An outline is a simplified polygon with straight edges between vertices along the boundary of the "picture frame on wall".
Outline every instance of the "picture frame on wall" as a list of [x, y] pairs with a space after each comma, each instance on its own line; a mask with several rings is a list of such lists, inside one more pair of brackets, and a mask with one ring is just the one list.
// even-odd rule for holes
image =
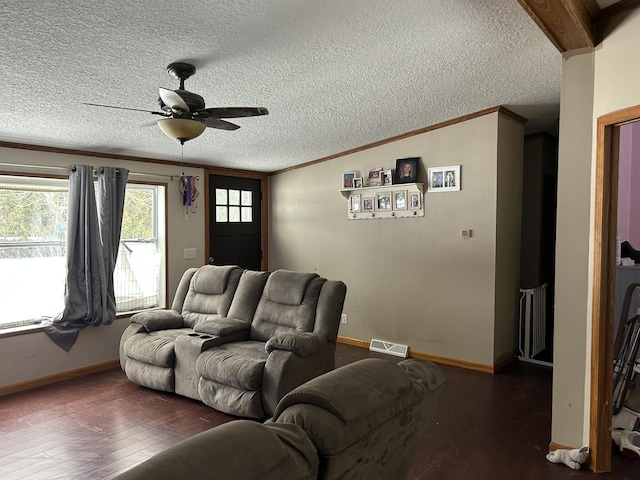
[[374, 209], [374, 203], [375, 199], [372, 197], [366, 197], [362, 199], [362, 206], [364, 211], [373, 211]]
[[393, 194], [393, 210], [406, 210], [408, 202], [407, 194], [407, 190], [401, 191], [395, 191]]
[[396, 159], [395, 179], [395, 183], [399, 184], [406, 183], [416, 183], [418, 180], [418, 162], [420, 159], [420, 157], [412, 157], [408, 158]]
[[353, 181], [354, 188], [362, 188], [363, 186], [363, 178], [361, 177], [355, 177]]
[[361, 196], [358, 194], [353, 194], [349, 196], [349, 210], [352, 212], [360, 212], [361, 210]]
[[454, 166], [433, 167], [428, 169], [428, 192], [436, 192], [459, 191], [461, 187], [460, 165], [452, 165]]
[[382, 173], [382, 185], [391, 185], [393, 184], [393, 180], [392, 171], [390, 170], [383, 170]]
[[392, 210], [392, 197], [391, 192], [385, 192], [376, 194], [376, 211], [388, 211]]
[[418, 192], [411, 192], [409, 195], [409, 199], [408, 203], [410, 211], [411, 210], [419, 210], [422, 208], [421, 201], [422, 195]]
[[370, 169], [368, 172], [368, 186], [381, 186], [382, 184], [382, 167], [376, 167], [378, 168]]
[[342, 184], [342, 188], [346, 189], [349, 188], [354, 188], [354, 180], [356, 176], [356, 172], [345, 172], [344, 174], [343, 172]]

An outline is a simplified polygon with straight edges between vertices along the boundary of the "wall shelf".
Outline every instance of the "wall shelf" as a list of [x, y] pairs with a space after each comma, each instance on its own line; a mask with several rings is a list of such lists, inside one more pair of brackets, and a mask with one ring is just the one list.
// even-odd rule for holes
[[409, 183], [407, 184], [398, 184], [345, 189], [340, 190], [342, 194], [347, 200], [347, 213], [348, 219], [355, 220], [391, 218], [409, 218], [424, 217], [424, 183]]

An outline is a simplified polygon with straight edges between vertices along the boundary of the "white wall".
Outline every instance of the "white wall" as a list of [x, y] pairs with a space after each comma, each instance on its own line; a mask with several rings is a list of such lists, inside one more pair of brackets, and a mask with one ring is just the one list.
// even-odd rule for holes
[[587, 370], [587, 345], [590, 311], [591, 247], [590, 242], [592, 219], [592, 180], [591, 151], [592, 141], [593, 53], [589, 53], [564, 59], [561, 97], [558, 181], [554, 332], [554, 364], [552, 440], [562, 445], [577, 446], [584, 444], [582, 427], [588, 410], [585, 405], [585, 377]]
[[[136, 162], [7, 148], [0, 148], [0, 173], [20, 172], [39, 173], [50, 175], [65, 175], [65, 170], [46, 168], [24, 168], [19, 165], [35, 165], [53, 167], [68, 167], [74, 164], [87, 164], [95, 167], [110, 166], [127, 168], [132, 172], [145, 173], [149, 176], [130, 175], [130, 180], [146, 180], [151, 182], [167, 184], [167, 257], [168, 276], [167, 280], [168, 294], [167, 303], [170, 303], [182, 273], [188, 268], [205, 264], [204, 225], [204, 171], [200, 169], [185, 169], [185, 175], [200, 175], [200, 181], [196, 183], [201, 193], [196, 213], [190, 213], [187, 221], [176, 181], [154, 175], [175, 175], [181, 172], [178, 166], [143, 162]], [[74, 346], [68, 353], [58, 347], [42, 332], [16, 336], [0, 337], [0, 386], [10, 385], [117, 359], [119, 338], [128, 321], [116, 320], [111, 326], [85, 327]], [[198, 258], [194, 260], [183, 260], [183, 248], [197, 248]], [[0, 303], [12, 301], [3, 297], [0, 291]], [[37, 292], [34, 292], [34, 301], [37, 301]]]
[[597, 117], [640, 104], [640, 89], [637, 82], [640, 77], [640, 56], [637, 49], [640, 39], [640, 9], [625, 13], [629, 16], [623, 21], [613, 22], [605, 40], [592, 52], [564, 56], [561, 100], [558, 184], [558, 214], [556, 256], [556, 285], [552, 441], [562, 445], [578, 446], [588, 442], [590, 397], [591, 318], [592, 292], [593, 226]]
[[[496, 288], [496, 217], [499, 128], [506, 128], [520, 140], [512, 141], [507, 149], [515, 162], [522, 164], [522, 126], [510, 119], [498, 120], [503, 116], [494, 113], [317, 164], [270, 176], [270, 269], [283, 268], [304, 271], [316, 271], [325, 277], [345, 281], [348, 289], [344, 312], [348, 314], [348, 325], [341, 325], [339, 335], [364, 341], [374, 338], [406, 344], [416, 351], [492, 366], [495, 358], [494, 340]], [[374, 167], [394, 168], [396, 158], [422, 157], [419, 181], [426, 181], [426, 167], [461, 165], [461, 192], [426, 193], [424, 218], [348, 220], [346, 199], [340, 193], [342, 173], [355, 170], [361, 174]], [[473, 229], [473, 238], [464, 241], [460, 235], [460, 229]], [[518, 256], [514, 263], [519, 263], [519, 212], [516, 220]], [[512, 285], [513, 309], [517, 300], [517, 285]], [[508, 174], [520, 175], [513, 181], [519, 183], [522, 176], [515, 171]], [[510, 349], [514, 349], [515, 335], [511, 338]]]

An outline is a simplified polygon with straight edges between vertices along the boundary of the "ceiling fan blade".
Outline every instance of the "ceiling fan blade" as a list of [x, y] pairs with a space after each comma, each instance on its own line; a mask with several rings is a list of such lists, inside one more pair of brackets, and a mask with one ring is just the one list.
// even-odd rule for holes
[[268, 115], [268, 109], [264, 107], [216, 107], [212, 108], [207, 108], [197, 111], [196, 115], [205, 114], [201, 116], [209, 115], [213, 118], [235, 118]]
[[101, 107], [105, 108], [120, 109], [124, 110], [144, 112], [156, 115], [168, 116], [165, 112], [153, 111], [142, 109], [133, 108], [117, 106], [99, 104], [89, 103], [82, 103], [83, 105]]
[[236, 130], [240, 128], [240, 126], [227, 121], [214, 118], [209, 118], [203, 122], [207, 127], [226, 130], [233, 131], [231, 130]]
[[173, 90], [166, 89], [161, 87], [159, 90], [159, 96], [163, 103], [173, 111], [177, 113], [182, 113], [191, 111], [189, 107], [182, 97]]

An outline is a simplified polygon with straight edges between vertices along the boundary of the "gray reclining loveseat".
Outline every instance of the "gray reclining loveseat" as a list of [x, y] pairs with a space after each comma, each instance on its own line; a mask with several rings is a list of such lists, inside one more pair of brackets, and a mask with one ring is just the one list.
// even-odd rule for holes
[[172, 392], [202, 401], [215, 409], [240, 417], [263, 418], [272, 415], [278, 402], [285, 394], [306, 381], [335, 368], [335, 344], [346, 291], [345, 283], [325, 279], [316, 274], [287, 271], [262, 272], [243, 270], [237, 266], [205, 266], [185, 272], [179, 284], [171, 309], [142, 312], [131, 316], [131, 323], [123, 333], [120, 344], [120, 365], [131, 381], [150, 388]]
[[425, 360], [409, 359], [397, 363], [377, 358], [369, 358], [342, 367], [311, 380], [293, 390], [279, 402], [274, 416], [263, 424], [247, 420], [231, 421], [194, 436], [158, 454], [119, 476], [116, 480], [175, 480], [182, 479], [197, 480], [213, 478], [220, 480], [276, 480], [347, 479], [351, 480], [406, 479], [446, 384], [446, 378], [435, 364]]

